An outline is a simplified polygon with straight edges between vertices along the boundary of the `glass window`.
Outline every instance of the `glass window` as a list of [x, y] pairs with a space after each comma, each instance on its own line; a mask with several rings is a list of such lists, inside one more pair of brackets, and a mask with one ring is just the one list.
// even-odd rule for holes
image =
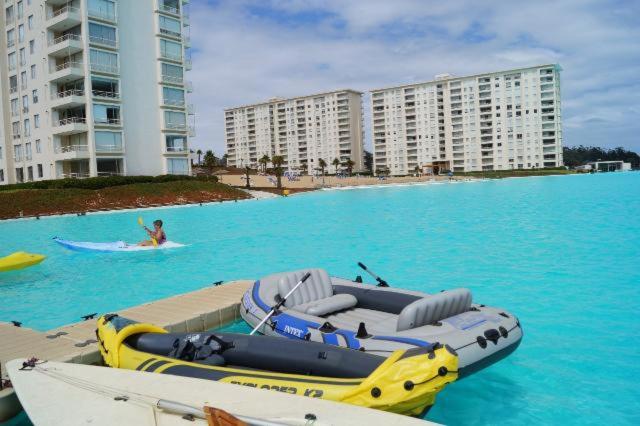
[[31, 73], [31, 79], [35, 79], [36, 77], [36, 65], [31, 65], [30, 69]]
[[28, 141], [25, 145], [25, 154], [26, 160], [31, 160], [32, 158], [32, 154], [31, 143], [29, 142]]
[[16, 180], [19, 184], [20, 183], [24, 182], [24, 171], [22, 167], [20, 167], [15, 169], [16, 173]]
[[14, 52], [8, 54], [8, 63], [9, 71], [15, 70], [17, 66], [16, 59], [16, 53]]
[[23, 2], [21, 1], [20, 0], [17, 4], [17, 19], [22, 19], [24, 11]]
[[27, 87], [27, 75], [26, 71], [22, 71], [20, 75], [21, 77], [21, 83], [22, 89], [26, 89]]
[[177, 60], [182, 60], [182, 44], [174, 42], [162, 39], [161, 38], [160, 43], [161, 56], [164, 57]]
[[14, 136], [17, 135], [19, 136], [20, 134], [20, 122], [13, 122], [12, 125], [12, 133]]
[[167, 159], [167, 174], [188, 174], [188, 164], [187, 159]]
[[15, 30], [13, 29], [9, 29], [11, 30], [7, 31], [7, 46], [10, 47], [14, 46], [15, 44]]
[[6, 8], [5, 13], [6, 19], [6, 23], [9, 24], [13, 21], [15, 17], [14, 14], [14, 7], [12, 6], [10, 6]]
[[30, 121], [29, 119], [25, 119], [24, 122], [24, 136], [27, 137], [31, 136], [31, 130]]
[[165, 127], [170, 128], [182, 129], [186, 128], [186, 117], [184, 113], [172, 111], [164, 111], [165, 122]]
[[38, 138], [35, 142], [36, 149], [36, 153], [40, 153], [42, 152], [41, 145], [41, 140], [39, 139]]
[[33, 181], [33, 168], [32, 166], [28, 166], [27, 171], [28, 169], [28, 181]]
[[25, 94], [22, 98], [22, 104], [24, 112], [27, 112], [28, 110], [29, 105], [28, 96], [26, 95]]
[[179, 20], [178, 20], [160, 15], [159, 17], [160, 31], [162, 34], [166, 34], [179, 37], [181, 34], [181, 24]]
[[19, 58], [20, 66], [22, 66], [26, 65], [26, 53], [25, 48], [21, 48], [19, 51]]
[[92, 88], [93, 94], [97, 96], [108, 97], [117, 97], [118, 93], [118, 82], [117, 80], [101, 78], [96, 77], [92, 77]]
[[162, 63], [162, 75], [164, 80], [177, 83], [183, 83], [183, 68], [180, 66], [166, 63]]
[[23, 42], [24, 40], [24, 24], [23, 26], [22, 24], [18, 26], [18, 40], [19, 42]]
[[39, 114], [35, 114], [34, 117], [34, 128], [39, 128], [40, 126], [40, 118]]
[[34, 21], [34, 17], [33, 15], [29, 15], [28, 20], [28, 26], [29, 30], [32, 30], [33, 28]]
[[169, 105], [179, 106], [183, 106], [185, 103], [184, 90], [167, 87], [163, 87], [163, 92], [164, 104]]
[[166, 148], [167, 152], [184, 152], [187, 148], [187, 144], [185, 136], [175, 135], [166, 135]]
[[95, 139], [96, 151], [106, 152], [117, 151], [122, 151], [122, 134], [119, 132], [113, 132], [95, 131]]
[[13, 99], [12, 99], [10, 103], [11, 109], [11, 114], [12, 116], [16, 116], [19, 115], [19, 111], [18, 100], [17, 98]]
[[88, 8], [91, 15], [102, 17], [108, 19], [115, 20], [115, 3], [110, 0], [88, 0]]
[[120, 122], [119, 106], [115, 105], [94, 104], [93, 110], [94, 116], [94, 122], [104, 124], [119, 124]]
[[39, 178], [43, 178], [43, 168], [42, 164], [37, 164], [37, 173], [38, 173], [37, 177]]
[[89, 25], [89, 36], [91, 42], [105, 44], [111, 46], [116, 46], [116, 29], [113, 27], [102, 25], [96, 23], [90, 22]]
[[110, 72], [118, 72], [118, 58], [117, 54], [93, 49], [90, 49], [90, 61], [92, 69], [97, 69], [101, 71]]
[[[4, 181], [4, 170], [2, 169], [0, 169], [0, 181]], [[0, 155], [1, 153], [1, 147], [0, 149]]]
[[36, 104], [37, 104], [39, 99], [38, 96], [38, 91], [37, 89], [32, 91], [32, 95], [33, 103]]
[[22, 161], [23, 155], [23, 149], [22, 145], [14, 145], [14, 160], [17, 161]]
[[35, 52], [35, 40], [30, 40], [29, 43], [30, 54], [34, 54]]

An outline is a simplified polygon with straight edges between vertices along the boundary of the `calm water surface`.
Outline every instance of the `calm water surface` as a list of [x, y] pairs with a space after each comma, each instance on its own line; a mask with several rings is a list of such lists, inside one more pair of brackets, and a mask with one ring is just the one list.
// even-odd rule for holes
[[[355, 277], [357, 260], [365, 263], [394, 286], [431, 291], [463, 286], [472, 289], [476, 302], [503, 307], [519, 316], [526, 333], [522, 345], [511, 357], [444, 390], [427, 419], [448, 424], [597, 424], [640, 424], [640, 321], [637, 315], [640, 298], [640, 173], [512, 179], [469, 183], [316, 192], [287, 198], [160, 210], [21, 221], [0, 222], [0, 249], [3, 255], [20, 249], [48, 255], [47, 261], [37, 267], [0, 275], [0, 321], [19, 320], [29, 327], [46, 330], [79, 320], [82, 314], [107, 312], [207, 286], [216, 280], [251, 279], [275, 272], [313, 266], [324, 267], [336, 276]], [[163, 218], [169, 239], [189, 244], [186, 248], [170, 251], [112, 254], [93, 254], [68, 251], [50, 241], [53, 236], [92, 241], [139, 240], [145, 237], [135, 222], [139, 214], [148, 222]]]

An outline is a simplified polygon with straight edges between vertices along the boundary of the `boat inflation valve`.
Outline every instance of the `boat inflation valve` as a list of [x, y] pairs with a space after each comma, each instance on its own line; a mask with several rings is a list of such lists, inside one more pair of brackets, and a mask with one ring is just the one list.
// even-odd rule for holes
[[404, 389], [408, 391], [411, 391], [414, 387], [414, 383], [410, 380], [404, 382]]
[[484, 337], [480, 336], [477, 336], [477, 342], [480, 347], [484, 349], [485, 348], [487, 347], [487, 341]]
[[484, 336], [489, 340], [496, 345], [497, 345], [498, 340], [500, 337], [500, 333], [495, 329], [489, 329], [484, 332]]
[[318, 330], [324, 333], [332, 333], [336, 331], [338, 329], [329, 322], [328, 321], [324, 323]]
[[377, 387], [373, 387], [371, 390], [371, 395], [375, 398], [377, 398], [381, 396], [381, 390]]
[[363, 283], [363, 280], [361, 275], [357, 275], [355, 279], [355, 282], [359, 283]]
[[364, 322], [360, 322], [356, 336], [358, 338], [365, 339], [371, 337], [371, 336], [367, 331]]
[[443, 366], [439, 368], [438, 371], [439, 376], [440, 376], [444, 377], [448, 372], [448, 371], [447, 367]]
[[508, 330], [502, 326], [500, 326], [499, 329], [499, 331], [501, 335], [503, 338], [507, 338], [508, 336]]

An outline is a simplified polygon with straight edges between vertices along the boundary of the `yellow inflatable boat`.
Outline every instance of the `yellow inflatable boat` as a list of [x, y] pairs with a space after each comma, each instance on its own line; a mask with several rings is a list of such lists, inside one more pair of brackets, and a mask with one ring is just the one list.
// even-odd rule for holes
[[45, 255], [26, 253], [28, 252], [16, 252], [7, 256], [0, 258], [0, 272], [22, 269], [31, 266], [38, 264], [45, 259]]
[[112, 367], [206, 379], [336, 401], [408, 415], [421, 415], [434, 404], [436, 394], [457, 377], [457, 356], [450, 347], [437, 346], [396, 351], [388, 358], [315, 342], [283, 339], [275, 337], [213, 332], [191, 333], [170, 333], [157, 326], [135, 322], [113, 314], [99, 318], [97, 333], [101, 353], [105, 363]]

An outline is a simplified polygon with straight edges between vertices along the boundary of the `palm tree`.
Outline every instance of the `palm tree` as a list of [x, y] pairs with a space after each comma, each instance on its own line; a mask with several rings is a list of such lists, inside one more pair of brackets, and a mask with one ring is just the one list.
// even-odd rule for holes
[[308, 164], [306, 163], [302, 163], [301, 168], [303, 172], [304, 173], [306, 174], [308, 170]]
[[277, 188], [280, 189], [282, 188], [281, 178], [283, 174], [283, 170], [282, 165], [284, 162], [284, 157], [279, 155], [276, 155], [271, 158], [271, 162], [273, 166], [273, 170], [275, 175], [277, 179]]
[[419, 176], [421, 171], [421, 169], [417, 164], [414, 168], [414, 170], [417, 176]]
[[263, 168], [263, 172], [266, 172], [267, 166], [270, 160], [269, 156], [265, 154], [259, 159], [259, 163], [261, 164]]
[[351, 159], [347, 159], [346, 161], [345, 159], [344, 165], [347, 170], [348, 174], [351, 175], [353, 167], [356, 164]]
[[319, 159], [318, 164], [318, 165], [321, 170], [322, 175], [323, 177], [325, 173], [325, 169], [327, 166], [327, 164], [325, 160], [323, 159]]
[[198, 157], [198, 165], [201, 165], [201, 157], [203, 153], [201, 149], [198, 149], [196, 152], [196, 153]]
[[204, 166], [208, 169], [210, 174], [212, 172], [215, 166], [216, 162], [216, 158], [212, 150], [207, 150], [205, 154], [204, 155]]
[[250, 189], [250, 174], [251, 168], [248, 162], [247, 165], [245, 167], [245, 178], [246, 180], [245, 185], [246, 189]]
[[338, 167], [340, 166], [340, 160], [338, 158], [334, 158], [332, 165], [334, 165], [335, 169], [335, 170], [336, 175], [338, 171]]

